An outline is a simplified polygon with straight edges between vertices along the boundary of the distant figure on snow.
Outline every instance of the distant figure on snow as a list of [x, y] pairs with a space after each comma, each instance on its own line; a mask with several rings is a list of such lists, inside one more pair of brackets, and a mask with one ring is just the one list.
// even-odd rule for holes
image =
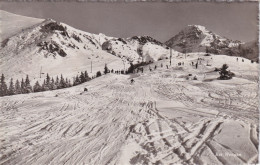
[[131, 79], [131, 84], [133, 84], [135, 82], [134, 79]]
[[195, 66], [197, 70], [198, 66], [198, 61]]
[[88, 91], [88, 89], [86, 88], [84, 88], [84, 91]]

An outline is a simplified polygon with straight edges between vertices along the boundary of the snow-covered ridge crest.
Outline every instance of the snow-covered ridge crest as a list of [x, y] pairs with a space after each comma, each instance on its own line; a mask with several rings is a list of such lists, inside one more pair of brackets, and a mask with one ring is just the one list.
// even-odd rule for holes
[[[131, 62], [136, 63], [144, 61], [146, 62], [153, 61], [157, 61], [162, 59], [169, 58], [170, 54], [170, 49], [164, 44], [149, 36], [132, 36], [134, 37], [124, 38], [114, 38], [107, 41], [103, 43], [102, 48], [104, 50], [105, 50], [110, 53], [121, 58], [124, 58]], [[177, 52], [173, 50], [173, 54], [177, 54], [179, 52]]]
[[[102, 34], [99, 35], [86, 32], [76, 29], [64, 23], [58, 22], [52, 19], [46, 19], [40, 23], [27, 28], [13, 36], [4, 40], [1, 44], [0, 57], [1, 61], [5, 61], [4, 63], [0, 63], [1, 71], [5, 74], [7, 78], [13, 77], [14, 78], [19, 78], [23, 77], [27, 74], [32, 77], [39, 78], [39, 72], [41, 65], [45, 73], [49, 73], [51, 76], [58, 75], [65, 73], [69, 76], [75, 76], [79, 71], [90, 70], [91, 61], [94, 63], [93, 73], [99, 70], [103, 70], [105, 63], [107, 63], [110, 68], [121, 69], [123, 64], [121, 59], [110, 54], [105, 51], [103, 51], [101, 45], [106, 41], [113, 37], [108, 37]], [[18, 66], [12, 66], [15, 62]], [[110, 63], [113, 63], [113, 66], [109, 66]], [[35, 70], [31, 68], [37, 68]]]

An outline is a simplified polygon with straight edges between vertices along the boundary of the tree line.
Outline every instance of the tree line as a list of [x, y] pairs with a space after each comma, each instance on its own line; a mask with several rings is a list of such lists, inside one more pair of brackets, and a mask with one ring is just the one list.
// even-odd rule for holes
[[[28, 75], [26, 75], [26, 78], [19, 81], [18, 79], [14, 82], [13, 78], [12, 77], [8, 86], [6, 82], [5, 83], [5, 78], [4, 74], [1, 75], [0, 88], [0, 96], [6, 96], [19, 94], [23, 94], [36, 92], [40, 92], [54, 90], [66, 88], [78, 85], [88, 81], [94, 78], [102, 76], [102, 74], [100, 71], [97, 71], [96, 75], [91, 78], [89, 76], [87, 72], [88, 71], [84, 71], [74, 77], [72, 83], [69, 78], [64, 78], [62, 74], [60, 75], [62, 76], [56, 76], [56, 78], [50, 77], [48, 73], [47, 74], [42, 84], [39, 83], [39, 81], [36, 81], [34, 85], [32, 86]], [[134, 73], [134, 70], [139, 67], [145, 65], [150, 64], [145, 62], [144, 62], [136, 64], [130, 63], [130, 66], [126, 71], [122, 70], [109, 70], [106, 64], [105, 65], [103, 74], [104, 73], [105, 74], [109, 73], [124, 74]]]
[[39, 83], [37, 80], [33, 86], [31, 86], [30, 80], [28, 75], [27, 74], [25, 80], [22, 78], [21, 82], [17, 79], [14, 83], [14, 81], [12, 77], [8, 86], [6, 82], [5, 83], [5, 78], [4, 74], [1, 75], [0, 86], [0, 96], [4, 96], [20, 94], [24, 94], [29, 93], [46, 91], [59, 89], [66, 88], [78, 85], [88, 81], [91, 80], [91, 79], [88, 74], [86, 70], [85, 72], [81, 72], [80, 75], [76, 75], [73, 79], [72, 83], [69, 78], [64, 78], [62, 73], [60, 77], [56, 75], [56, 78], [50, 77], [48, 73], [47, 74], [42, 84]]

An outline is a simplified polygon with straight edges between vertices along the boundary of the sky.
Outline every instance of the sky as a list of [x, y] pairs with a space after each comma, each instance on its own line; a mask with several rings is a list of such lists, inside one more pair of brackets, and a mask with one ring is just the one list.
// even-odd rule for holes
[[57, 21], [66, 23], [67, 24], [78, 29], [92, 33], [103, 33], [108, 36], [119, 37], [125, 38], [140, 35], [148, 35], [162, 42], [165, 42], [175, 35], [186, 26], [194, 24], [203, 26], [219, 35], [226, 37], [233, 40], [238, 40], [246, 42], [258, 39], [258, 22], [257, 18], [258, 14], [258, 4], [255, 2], [236, 2], [230, 3], [224, 2], [220, 3], [206, 2], [176, 2], [172, 3], [162, 2], [134, 2], [130, 3], [122, 2], [113, 3], [91, 2], [0, 2], [0, 9], [13, 13], [21, 15], [39, 18], [51, 18]]

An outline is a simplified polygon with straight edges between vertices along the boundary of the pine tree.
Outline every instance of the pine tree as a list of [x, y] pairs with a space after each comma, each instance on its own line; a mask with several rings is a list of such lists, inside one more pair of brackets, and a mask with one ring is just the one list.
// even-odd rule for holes
[[60, 88], [66, 88], [66, 83], [64, 79], [62, 74], [61, 73], [60, 82]]
[[66, 88], [70, 87], [69, 86], [69, 82], [67, 77], [65, 80]]
[[0, 95], [3, 96], [7, 95], [8, 93], [7, 85], [6, 84], [4, 74], [2, 74], [0, 84]]
[[82, 83], [86, 82], [86, 80], [85, 75], [82, 71], [81, 74], [79, 78], [80, 78], [80, 83]]
[[19, 80], [16, 80], [15, 87], [15, 93], [17, 94], [21, 94], [22, 93], [20, 84]]
[[49, 89], [46, 83], [46, 82], [45, 78], [44, 81], [41, 87], [41, 90], [44, 91], [48, 91]]
[[96, 74], [96, 77], [100, 77], [101, 76], [101, 72], [99, 70]]
[[88, 74], [86, 70], [84, 74], [86, 81], [89, 81], [91, 79]]
[[8, 90], [8, 95], [14, 95], [15, 94], [15, 90], [13, 80], [11, 77], [10, 84]]
[[22, 77], [21, 86], [21, 93], [25, 93], [25, 84], [23, 79]]
[[60, 89], [60, 82], [58, 76], [56, 78], [55, 84], [57, 89]]
[[51, 81], [50, 83], [50, 78], [47, 72], [46, 81], [46, 85], [45, 83], [46, 87], [47, 88], [49, 88], [46, 90], [50, 90], [50, 85]]
[[50, 86], [50, 90], [54, 90], [57, 89], [56, 83], [55, 82], [53, 78], [51, 80]]
[[69, 87], [73, 86], [72, 85], [70, 80], [69, 78], [68, 83]]
[[230, 67], [226, 64], [223, 64], [223, 65], [219, 73], [220, 75], [219, 79], [223, 80], [227, 80], [232, 78], [234, 75], [234, 73], [226, 70], [228, 69], [226, 68]]
[[29, 76], [27, 74], [25, 82], [25, 93], [31, 93], [32, 92], [32, 88], [30, 84]]
[[80, 80], [78, 76], [78, 74], [74, 80], [73, 86], [79, 85], [80, 84]]
[[[33, 87], [33, 91], [36, 92], [41, 92], [43, 90], [41, 89], [45, 89], [41, 87], [38, 81], [36, 81], [35, 85]], [[45, 80], [44, 79], [44, 81], [45, 81]]]

